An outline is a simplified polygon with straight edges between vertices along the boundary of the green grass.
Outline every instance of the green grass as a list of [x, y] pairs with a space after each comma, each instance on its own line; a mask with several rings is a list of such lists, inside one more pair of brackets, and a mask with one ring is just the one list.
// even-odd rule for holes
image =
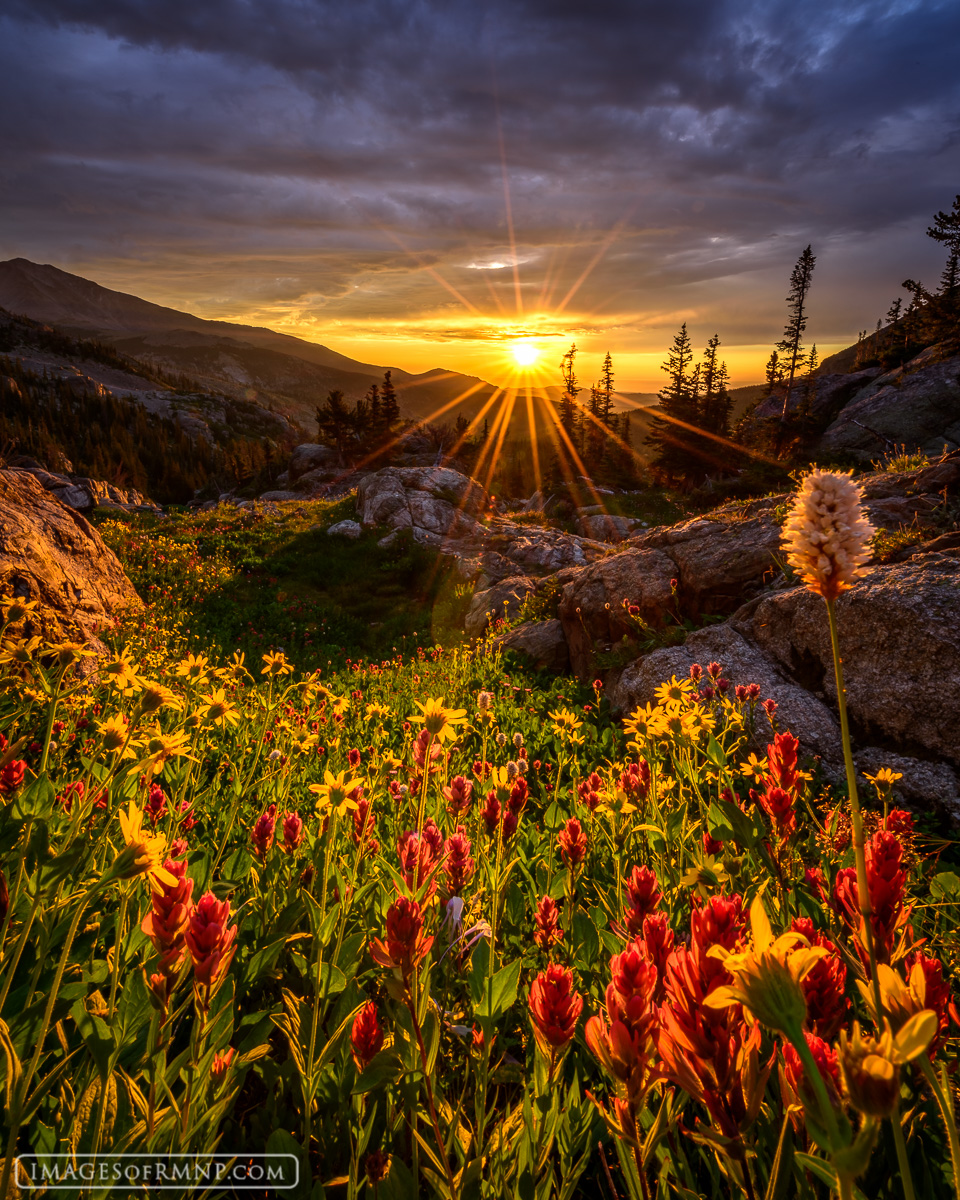
[[[143, 599], [183, 617], [181, 627], [194, 645], [228, 655], [238, 649], [252, 655], [280, 647], [299, 665], [338, 663], [355, 656], [382, 657], [417, 645], [454, 644], [463, 640], [462, 623], [472, 592], [446, 559], [403, 536], [387, 549], [376, 544], [383, 531], [365, 531], [358, 540], [328, 536], [328, 527], [355, 514], [351, 497], [329, 502], [317, 501], [260, 513], [223, 506], [209, 513], [175, 512], [163, 521], [149, 516], [99, 521], [102, 534], [119, 556]], [[194, 596], [184, 597], [184, 565], [197, 576]]]

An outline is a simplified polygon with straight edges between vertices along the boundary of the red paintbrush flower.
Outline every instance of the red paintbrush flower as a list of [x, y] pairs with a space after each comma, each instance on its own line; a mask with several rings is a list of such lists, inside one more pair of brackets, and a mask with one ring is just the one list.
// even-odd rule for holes
[[231, 913], [229, 901], [218, 901], [212, 892], [206, 892], [191, 910], [189, 921], [185, 930], [185, 941], [192, 960], [195, 980], [198, 987], [204, 991], [203, 999], [204, 1007], [208, 1007], [210, 998], [225, 976], [234, 955], [237, 926], [228, 927]]
[[634, 866], [626, 882], [624, 899], [625, 907], [625, 921], [630, 934], [636, 938], [642, 931], [644, 918], [654, 912], [660, 904], [661, 892], [657, 878], [654, 872], [646, 866]]
[[569, 818], [558, 836], [557, 843], [562, 856], [568, 866], [572, 871], [582, 864], [586, 856], [588, 845], [588, 840], [585, 832], [576, 818]]
[[443, 870], [445, 879], [445, 898], [449, 899], [452, 895], [459, 895], [465, 885], [473, 876], [475, 869], [475, 861], [471, 855], [472, 846], [464, 826], [458, 825], [455, 832], [446, 840], [444, 848]]
[[276, 822], [276, 804], [271, 804], [267, 809], [258, 819], [254, 826], [252, 833], [253, 848], [255, 856], [264, 863], [267, 853], [274, 843]]
[[423, 932], [423, 920], [419, 904], [407, 897], [401, 896], [389, 908], [386, 918], [386, 940], [373, 939], [370, 944], [371, 954], [377, 964], [398, 973], [405, 981], [428, 954], [434, 940], [432, 936], [426, 937]]
[[355, 1017], [351, 1031], [351, 1044], [353, 1057], [358, 1071], [362, 1071], [383, 1047], [384, 1039], [383, 1031], [379, 1023], [376, 1005], [370, 1000]]
[[534, 979], [529, 995], [529, 1007], [537, 1044], [544, 1056], [553, 1060], [558, 1051], [563, 1051], [573, 1039], [577, 1022], [582, 1011], [583, 1003], [582, 998], [574, 987], [572, 972], [568, 968], [552, 963]]
[[460, 775], [456, 775], [451, 781], [449, 785], [443, 788], [443, 795], [446, 802], [446, 810], [451, 817], [456, 819], [468, 812], [472, 804], [473, 790], [473, 783]]
[[814, 927], [812, 919], [799, 917], [792, 921], [791, 930], [805, 937], [810, 946], [823, 948], [828, 951], [828, 956], [818, 960], [802, 980], [801, 985], [807, 1004], [807, 1026], [814, 1034], [828, 1042], [832, 1041], [845, 1023], [850, 1006], [846, 993], [847, 969], [834, 942]]
[[560, 940], [563, 935], [563, 931], [559, 926], [560, 912], [554, 900], [549, 896], [544, 896], [538, 903], [534, 918], [536, 927], [534, 938], [535, 944], [544, 951], [548, 951], [552, 945]]

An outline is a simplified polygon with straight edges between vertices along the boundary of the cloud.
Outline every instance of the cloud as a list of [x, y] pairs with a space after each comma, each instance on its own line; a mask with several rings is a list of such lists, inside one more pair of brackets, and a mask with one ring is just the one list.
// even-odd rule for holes
[[[663, 343], [667, 324], [682, 313], [728, 340], [757, 343], [779, 335], [786, 278], [799, 251], [811, 241], [819, 255], [814, 321], [841, 338], [855, 334], [905, 274], [933, 278], [942, 254], [922, 236], [930, 213], [950, 203], [960, 174], [960, 82], [953, 61], [960, 34], [960, 6], [935, 0], [791, 4], [766, 0], [608, 0], [588, 6], [568, 0], [358, 0], [348, 5], [320, 0], [6, 0], [0, 26], [0, 101], [5, 115], [0, 173], [0, 257], [20, 254], [96, 272], [101, 281], [216, 315], [257, 311], [299, 313], [303, 321], [441, 320], [445, 311], [495, 317], [562, 304], [572, 327], [617, 329], [645, 351]], [[513, 229], [506, 220], [505, 174]]]

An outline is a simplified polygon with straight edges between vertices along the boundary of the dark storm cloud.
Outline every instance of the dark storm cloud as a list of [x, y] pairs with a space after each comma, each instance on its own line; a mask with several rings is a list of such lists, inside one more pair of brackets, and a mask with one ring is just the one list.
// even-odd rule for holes
[[[411, 312], [437, 301], [429, 266], [464, 275], [507, 303], [514, 272], [469, 271], [469, 264], [508, 251], [498, 134], [502, 130], [523, 277], [538, 294], [552, 262], [574, 279], [585, 270], [609, 229], [619, 230], [600, 268], [588, 274], [577, 299], [597, 311], [637, 308], [640, 322], [688, 305], [710, 307], [718, 281], [785, 273], [805, 241], [831, 247], [835, 263], [853, 263], [860, 245], [877, 273], [876, 248], [886, 242], [888, 279], [894, 280], [912, 228], [913, 274], [928, 273], [939, 254], [921, 236], [930, 211], [946, 206], [960, 186], [960, 83], [954, 60], [960, 37], [960, 5], [951, 2], [787, 3], [698, 0], [592, 3], [525, 0], [489, 4], [384, 0], [326, 3], [274, 0], [136, 0], [0, 0], [0, 110], [4, 111], [0, 204], [7, 215], [0, 251], [61, 260], [199, 254], [214, 275], [247, 256], [247, 292], [254, 297], [272, 276], [319, 308], [336, 300], [383, 315], [402, 290]], [[748, 339], [758, 319], [747, 303], [736, 333]], [[548, 279], [543, 288], [557, 303], [568, 289]], [[305, 273], [289, 267], [305, 256]]]

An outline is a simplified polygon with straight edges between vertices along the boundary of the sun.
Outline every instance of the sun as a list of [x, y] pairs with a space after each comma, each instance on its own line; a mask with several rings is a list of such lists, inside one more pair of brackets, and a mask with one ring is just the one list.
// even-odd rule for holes
[[513, 345], [512, 352], [515, 360], [518, 365], [522, 367], [528, 367], [533, 365], [536, 361], [539, 355], [539, 349], [534, 345], [524, 342], [518, 342]]

